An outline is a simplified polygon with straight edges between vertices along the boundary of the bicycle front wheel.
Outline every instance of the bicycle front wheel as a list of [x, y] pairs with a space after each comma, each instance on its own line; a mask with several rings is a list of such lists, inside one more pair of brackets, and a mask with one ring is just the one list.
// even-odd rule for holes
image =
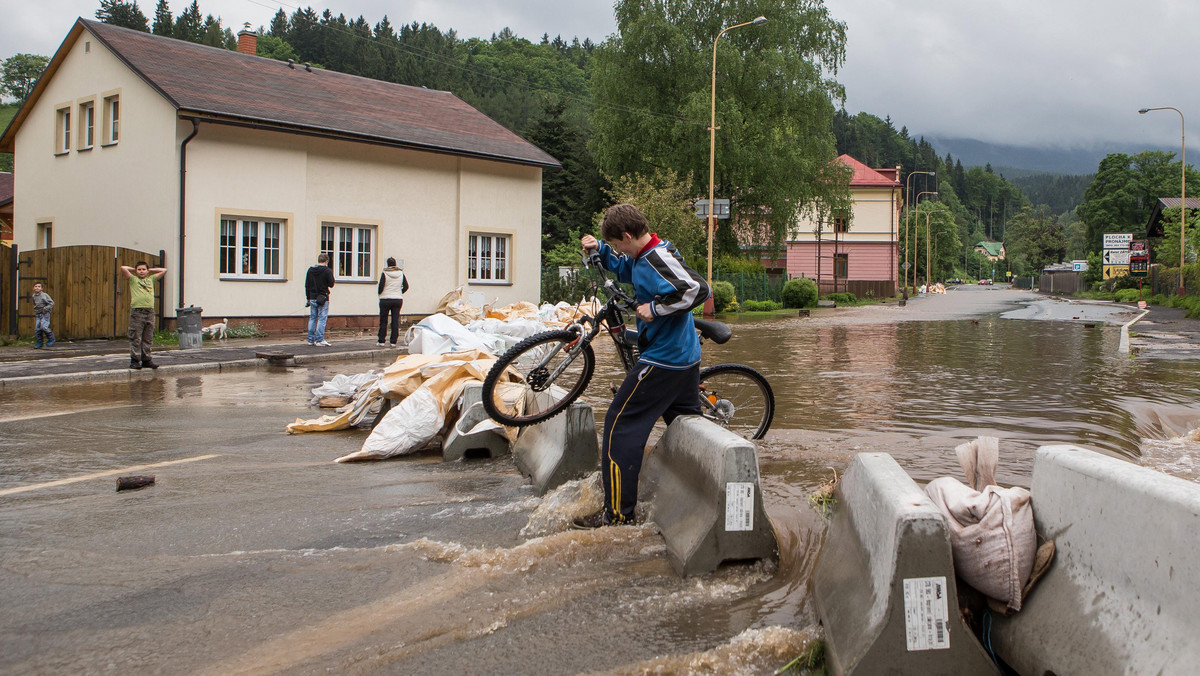
[[738, 364], [719, 364], [702, 369], [700, 373], [700, 402], [703, 416], [718, 423], [746, 439], [761, 439], [769, 429], [774, 415], [775, 401], [773, 390], [765, 377], [753, 368]]
[[580, 344], [580, 334], [571, 331], [557, 330], [537, 334], [525, 339], [501, 355], [484, 380], [482, 402], [486, 411], [492, 419], [504, 425], [522, 427], [542, 422], [563, 411], [584, 392], [593, 374], [595, 358], [591, 344]]

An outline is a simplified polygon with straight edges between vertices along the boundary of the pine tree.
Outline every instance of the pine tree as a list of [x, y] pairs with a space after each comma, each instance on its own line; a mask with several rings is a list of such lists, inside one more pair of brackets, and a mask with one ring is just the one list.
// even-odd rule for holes
[[156, 35], [169, 37], [173, 37], [175, 33], [174, 24], [174, 20], [167, 0], [158, 0], [156, 8], [152, 32]]

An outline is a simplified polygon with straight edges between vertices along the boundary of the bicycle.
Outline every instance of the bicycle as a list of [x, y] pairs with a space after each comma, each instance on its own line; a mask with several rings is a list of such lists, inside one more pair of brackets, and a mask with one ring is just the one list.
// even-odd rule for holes
[[[547, 331], [526, 338], [501, 355], [483, 381], [482, 402], [489, 416], [503, 425], [522, 427], [546, 421], [565, 410], [586, 390], [594, 372], [595, 356], [592, 343], [605, 325], [616, 348], [626, 374], [638, 361], [637, 333], [626, 328], [625, 316], [636, 315], [636, 300], [610, 278], [597, 253], [584, 258], [584, 266], [598, 271], [600, 282], [593, 281], [593, 291], [599, 290], [607, 299], [595, 316], [584, 315], [564, 329]], [[773, 418], [775, 402], [773, 391], [767, 379], [754, 368], [740, 364], [727, 363], [701, 368], [699, 397], [702, 415], [748, 439], [761, 439], [769, 429]], [[723, 345], [733, 334], [725, 323], [694, 319], [700, 338]], [[520, 378], [514, 381], [513, 370]]]

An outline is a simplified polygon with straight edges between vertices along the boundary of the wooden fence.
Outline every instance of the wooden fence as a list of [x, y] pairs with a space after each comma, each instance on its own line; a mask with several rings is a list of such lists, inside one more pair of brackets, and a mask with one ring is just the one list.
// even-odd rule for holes
[[[117, 267], [123, 265], [134, 266], [137, 261], [145, 261], [152, 267], [164, 267], [165, 252], [161, 251], [156, 255], [121, 247], [83, 245], [42, 249], [20, 252], [13, 248], [16, 265], [15, 298], [5, 298], [4, 303], [9, 314], [8, 332], [30, 337], [35, 329], [31, 297], [34, 283], [42, 283], [45, 290], [56, 302], [51, 317], [51, 328], [59, 339], [111, 338], [124, 336], [127, 332], [130, 306], [128, 282]], [[159, 283], [156, 287], [156, 308], [161, 322], [163, 312], [162, 287]]]

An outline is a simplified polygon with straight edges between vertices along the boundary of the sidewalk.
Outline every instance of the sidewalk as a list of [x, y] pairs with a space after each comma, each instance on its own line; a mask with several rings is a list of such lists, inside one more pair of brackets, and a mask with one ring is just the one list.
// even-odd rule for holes
[[1200, 319], [1190, 319], [1185, 317], [1184, 309], [1158, 306], [1148, 306], [1148, 314], [1130, 327], [1131, 334], [1130, 343], [1131, 348], [1145, 356], [1172, 359], [1200, 359]]
[[375, 335], [349, 331], [327, 334], [330, 347], [308, 345], [301, 333], [260, 338], [205, 341], [203, 348], [184, 350], [171, 346], [155, 346], [152, 357], [160, 369], [129, 370], [129, 344], [127, 340], [92, 340], [57, 343], [53, 346], [36, 349], [29, 347], [0, 347], [0, 390], [13, 386], [84, 380], [135, 378], [192, 371], [218, 371], [230, 368], [251, 368], [267, 362], [255, 356], [263, 351], [293, 355], [296, 364], [353, 359], [365, 360], [407, 354], [406, 346], [401, 343], [397, 348], [377, 347]]

